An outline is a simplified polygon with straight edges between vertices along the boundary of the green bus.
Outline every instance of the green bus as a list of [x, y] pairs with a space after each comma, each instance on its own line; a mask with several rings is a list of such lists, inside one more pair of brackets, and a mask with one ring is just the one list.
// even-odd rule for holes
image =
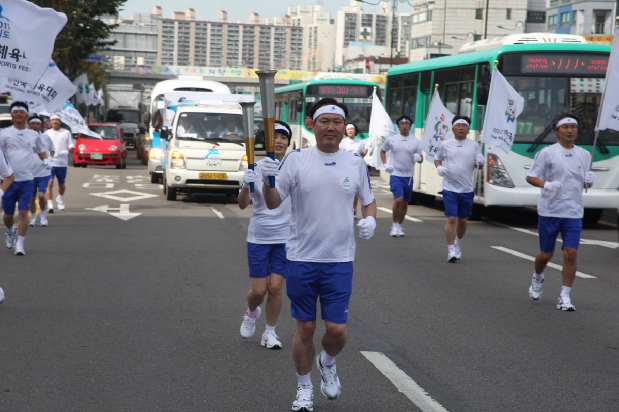
[[275, 89], [275, 118], [286, 122], [290, 125], [293, 134], [290, 147], [291, 150], [310, 147], [316, 145], [315, 136], [311, 129], [312, 123], [309, 117], [309, 110], [314, 103], [323, 98], [328, 97], [334, 98], [339, 102], [346, 104], [349, 114], [347, 122], [355, 124], [360, 132], [359, 139], [366, 139], [368, 134], [373, 92], [375, 88], [380, 97], [380, 89], [378, 83], [367, 81], [338, 78], [337, 79], [312, 80], [307, 82], [281, 87]]
[[[396, 66], [387, 73], [386, 108], [393, 120], [405, 113], [415, 120], [415, 136], [421, 138], [432, 95], [436, 84], [443, 104], [455, 115], [470, 116], [472, 124], [469, 138], [481, 142], [483, 121], [492, 71], [496, 61], [498, 69], [525, 100], [524, 110], [517, 120], [517, 131], [510, 154], [501, 154], [484, 147], [487, 162], [476, 178], [474, 214], [481, 214], [486, 206], [536, 206], [539, 189], [529, 185], [525, 179], [536, 152], [558, 140], [551, 126], [551, 118], [564, 107], [578, 114], [585, 120], [575, 144], [592, 151], [595, 124], [603, 90], [611, 46], [588, 44], [582, 36], [539, 33], [534, 34], [511, 35], [496, 39], [478, 41], [465, 44], [458, 54]], [[592, 169], [596, 174], [595, 186], [584, 194], [585, 220], [595, 223], [601, 216], [603, 208], [616, 208], [619, 203], [619, 133], [612, 131], [601, 131], [599, 136]], [[431, 162], [423, 162], [416, 171], [415, 188], [424, 203], [431, 203], [441, 190], [442, 182]]]

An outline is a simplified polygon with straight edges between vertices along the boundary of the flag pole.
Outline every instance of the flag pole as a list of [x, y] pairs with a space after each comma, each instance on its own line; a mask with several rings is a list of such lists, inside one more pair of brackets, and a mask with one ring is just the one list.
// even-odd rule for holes
[[[481, 180], [481, 181], [478, 179], [479, 171], [478, 169], [474, 175], [474, 190], [478, 189], [479, 182], [483, 182], [483, 178]], [[478, 144], [482, 155], [484, 155], [484, 159], [485, 157], [485, 143], [483, 143], [483, 132], [482, 135]], [[498, 65], [499, 61], [498, 60], [494, 60], [494, 69], [498, 71]], [[485, 131], [485, 123], [486, 119], [484, 115], [484, 126], [483, 131]], [[482, 177], [483, 177], [483, 165], [482, 167]], [[490, 91], [489, 89], [488, 96], [490, 95]], [[492, 79], [491, 81], [491, 86], [492, 84]], [[487, 100], [486, 103], [487, 105]]]

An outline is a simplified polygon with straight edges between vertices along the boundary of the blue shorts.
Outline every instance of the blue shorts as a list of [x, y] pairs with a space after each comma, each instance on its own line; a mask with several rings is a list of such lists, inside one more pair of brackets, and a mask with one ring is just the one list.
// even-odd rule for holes
[[321, 318], [329, 322], [346, 325], [350, 298], [352, 291], [353, 269], [353, 262], [335, 262], [331, 263], [290, 261], [287, 268], [286, 281], [287, 295], [291, 303], [291, 317], [301, 321], [316, 321], [317, 299], [320, 298], [321, 310]]
[[56, 178], [57, 178], [59, 184], [64, 184], [66, 180], [67, 172], [68, 167], [57, 167], [53, 166], [51, 170], [51, 175], [49, 179], [49, 180], [53, 181], [55, 177]]
[[45, 176], [47, 177], [35, 177], [34, 180], [34, 188], [32, 197], [36, 197], [37, 193], [37, 191], [40, 193], [45, 193], [47, 189], [48, 185], [48, 183], [51, 178], [50, 176]]
[[557, 235], [561, 233], [563, 243], [563, 247], [568, 247], [577, 249], [579, 245], [582, 228], [582, 219], [578, 218], [563, 218], [538, 216], [538, 225], [540, 244], [540, 248], [543, 252], [550, 253], [554, 252]]
[[23, 211], [28, 211], [34, 187], [34, 180], [29, 180], [27, 181], [13, 182], [4, 195], [3, 199], [3, 210], [6, 215], [13, 215], [15, 212], [15, 204], [18, 203], [18, 210]]
[[249, 269], [249, 276], [252, 278], [267, 278], [271, 273], [285, 276], [288, 262], [286, 256], [285, 244], [259, 244], [247, 242], [247, 246]]
[[390, 189], [393, 194], [394, 199], [402, 196], [407, 203], [411, 200], [413, 189], [413, 180], [409, 177], [392, 176], [390, 178]]
[[445, 215], [448, 217], [456, 217], [464, 219], [470, 217], [474, 198], [474, 192], [464, 193], [460, 193], [444, 190], [442, 192], [445, 211]]

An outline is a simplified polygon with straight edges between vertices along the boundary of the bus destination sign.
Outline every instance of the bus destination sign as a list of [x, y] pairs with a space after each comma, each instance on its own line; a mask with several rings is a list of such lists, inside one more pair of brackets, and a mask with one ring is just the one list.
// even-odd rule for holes
[[349, 85], [337, 85], [317, 85], [317, 95], [323, 97], [368, 97], [370, 93], [369, 87], [365, 86]]
[[600, 54], [596, 55], [592, 54], [552, 54], [548, 55], [532, 54], [525, 54], [521, 55], [521, 72], [524, 74], [553, 74], [582, 75], [584, 76], [593, 74], [596, 75], [605, 74], [607, 70], [609, 57]]

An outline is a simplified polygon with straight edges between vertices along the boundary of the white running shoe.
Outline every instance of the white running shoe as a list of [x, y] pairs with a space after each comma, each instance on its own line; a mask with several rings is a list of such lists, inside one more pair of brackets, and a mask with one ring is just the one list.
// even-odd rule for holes
[[328, 399], [332, 400], [336, 399], [340, 396], [341, 392], [341, 385], [337, 374], [335, 362], [331, 367], [323, 367], [320, 361], [322, 351], [317, 357], [316, 362], [321, 374], [321, 391], [324, 396]]
[[252, 337], [255, 332], [255, 322], [259, 317], [261, 313], [261, 308], [258, 306], [256, 310], [256, 314], [253, 318], [247, 309], [245, 313], [243, 319], [244, 319], [240, 329], [241, 336], [246, 339]]
[[572, 305], [570, 298], [568, 295], [560, 295], [559, 299], [558, 297], [557, 309], [560, 309], [564, 311], [574, 311], [576, 310], [574, 305]]
[[529, 289], [529, 293], [530, 297], [534, 300], [538, 300], [541, 296], [542, 292], [543, 280], [539, 282], [536, 280], [535, 275], [533, 275], [532, 280], [532, 282]]
[[313, 410], [313, 404], [314, 392], [313, 387], [310, 383], [306, 385], [299, 385], [297, 388], [297, 393], [295, 401], [293, 402], [292, 409], [293, 411], [312, 412]]
[[25, 255], [25, 251], [23, 245], [17, 244], [16, 243], [14, 251], [14, 255], [19, 256], [23, 256]]
[[454, 245], [454, 251], [456, 258], [456, 260], [461, 260], [462, 255], [461, 250], [461, 245]]
[[48, 226], [48, 221], [46, 217], [47, 216], [40, 216], [40, 226], [44, 227], [47, 226]]
[[278, 336], [274, 333], [276, 332], [269, 332], [265, 330], [262, 335], [261, 342], [261, 346], [265, 347], [268, 349], [281, 349], [282, 345], [278, 338]]
[[0, 305], [3, 302], [5, 297], [3, 289], [0, 286]]
[[34, 227], [36, 227], [38, 224], [37, 217], [34, 217], [30, 220], [29, 225], [29, 226]]
[[448, 262], [453, 263], [457, 261], [456, 251], [454, 250], [452, 251], [448, 251], [448, 256], [447, 258]]
[[390, 233], [390, 236], [395, 237], [399, 236], [398, 234], [399, 232], [397, 227], [396, 226], [392, 226]]
[[53, 201], [49, 200], [47, 202], [47, 212], [50, 213], [54, 213]]
[[15, 245], [16, 239], [15, 235], [16, 233], [16, 229], [17, 228], [13, 227], [6, 232], [6, 243], [7, 249], [12, 249]]
[[59, 194], [56, 198], [56, 200], [58, 207], [59, 210], [63, 210], [65, 209], [65, 205], [63, 197], [62, 198]]
[[397, 232], [396, 236], [399, 237], [404, 237], [405, 235], [402, 227], [400, 226], [397, 227]]

